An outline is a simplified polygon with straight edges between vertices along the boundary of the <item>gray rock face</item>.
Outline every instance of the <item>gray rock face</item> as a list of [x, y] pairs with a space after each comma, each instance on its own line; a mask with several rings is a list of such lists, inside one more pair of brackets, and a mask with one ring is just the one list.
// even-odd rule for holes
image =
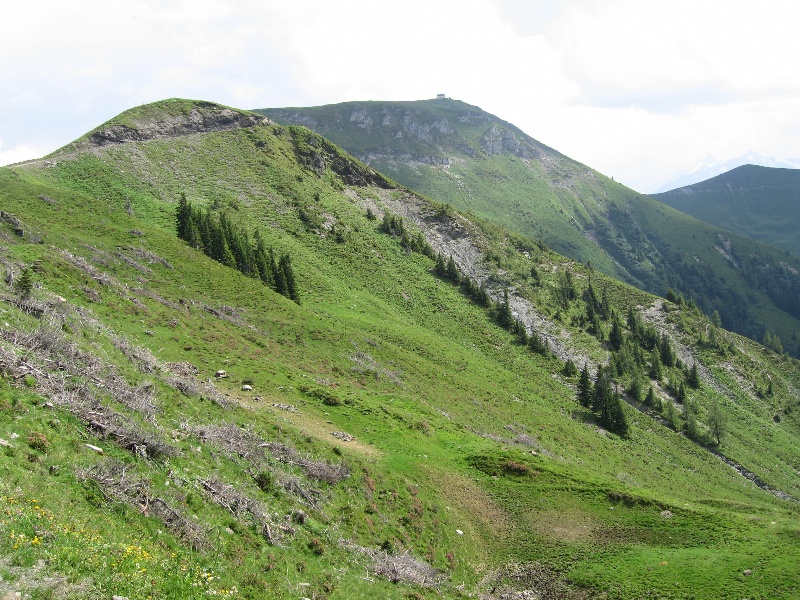
[[265, 117], [243, 113], [222, 107], [215, 107], [200, 109], [195, 107], [186, 115], [179, 115], [166, 117], [157, 121], [145, 122], [134, 128], [123, 125], [115, 125], [92, 134], [89, 139], [90, 144], [98, 146], [173, 137], [197, 133], [203, 133], [272, 124], [270, 120]]
[[521, 158], [527, 159], [531, 157], [531, 153], [517, 138], [514, 134], [496, 125], [492, 125], [484, 134], [482, 138], [482, 146], [487, 153], [493, 155], [505, 153], [510, 153]]

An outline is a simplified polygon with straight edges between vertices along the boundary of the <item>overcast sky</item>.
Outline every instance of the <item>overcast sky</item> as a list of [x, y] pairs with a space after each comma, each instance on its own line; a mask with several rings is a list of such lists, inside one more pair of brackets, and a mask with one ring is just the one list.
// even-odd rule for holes
[[516, 125], [536, 139], [636, 189], [648, 193], [711, 155], [722, 160], [752, 151], [779, 158], [800, 157], [800, 34], [800, 2], [791, 0], [409, 0], [82, 0], [12, 1], [0, 6], [0, 165], [47, 154], [130, 107], [170, 97], [205, 99], [241, 108], [320, 105], [352, 100], [409, 100], [431, 98], [440, 93], [473, 104]]

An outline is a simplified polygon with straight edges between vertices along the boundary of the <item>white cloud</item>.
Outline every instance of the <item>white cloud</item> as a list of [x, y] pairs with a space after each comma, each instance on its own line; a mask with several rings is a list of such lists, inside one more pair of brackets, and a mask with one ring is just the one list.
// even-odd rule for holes
[[0, 39], [0, 133], [11, 148], [39, 148], [58, 139], [47, 153], [131, 106], [169, 97], [201, 98], [244, 108], [331, 103], [357, 99], [412, 100], [443, 93], [479, 106], [515, 124], [543, 142], [640, 190], [651, 189], [707, 156], [738, 156], [750, 150], [773, 156], [797, 156], [800, 145], [800, 73], [790, 66], [800, 51], [800, 37], [793, 31], [800, 15], [800, 4], [787, 0], [754, 3], [744, 0], [574, 0], [567, 3], [548, 0], [404, 0], [390, 4], [361, 0], [130, 0], [126, 2], [41, 0], [36, 3], [14, 3], [2, 10], [7, 27]]
[[0, 166], [4, 166], [24, 161], [38, 158], [47, 153], [47, 150], [40, 146], [18, 145], [8, 149], [4, 148], [0, 139]]

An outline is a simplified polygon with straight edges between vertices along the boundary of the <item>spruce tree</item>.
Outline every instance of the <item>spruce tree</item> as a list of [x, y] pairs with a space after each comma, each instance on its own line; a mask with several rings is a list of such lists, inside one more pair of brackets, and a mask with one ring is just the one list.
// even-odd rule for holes
[[187, 238], [189, 229], [188, 225], [192, 214], [192, 208], [186, 197], [185, 192], [182, 192], [179, 199], [176, 211], [176, 229], [178, 238], [187, 242]]
[[642, 401], [644, 391], [643, 389], [644, 385], [643, 383], [641, 374], [638, 369], [636, 369], [632, 378], [631, 383], [628, 388], [628, 392], [631, 397], [637, 401]]
[[688, 383], [693, 389], [697, 389], [700, 387], [701, 383], [700, 377], [698, 371], [697, 363], [695, 362], [692, 367], [687, 378]]
[[607, 404], [605, 412], [605, 419], [601, 415], [601, 421], [605, 420], [604, 424], [608, 429], [621, 437], [626, 437], [629, 432], [629, 426], [626, 419], [621, 399], [618, 394], [613, 394]]
[[656, 403], [656, 399], [653, 386], [651, 385], [645, 398], [645, 403], [650, 406], [655, 407]]
[[564, 365], [562, 372], [564, 376], [569, 378], [573, 377], [578, 373], [577, 368], [571, 358], [568, 358]]
[[436, 260], [435, 273], [440, 277], [445, 278], [447, 275], [447, 268], [446, 263], [442, 254], [438, 252]]
[[29, 299], [32, 293], [34, 284], [33, 277], [33, 273], [30, 267], [25, 267], [21, 272], [20, 276], [14, 284], [14, 292], [23, 300]]
[[614, 350], [619, 351], [622, 346], [624, 340], [622, 328], [619, 317], [615, 314], [612, 320], [612, 327], [608, 337], [610, 345]]
[[608, 297], [607, 293], [607, 289], [605, 286], [603, 289], [600, 305], [600, 313], [602, 318], [606, 319], [610, 316], [611, 312], [611, 306]]
[[460, 275], [452, 255], [451, 255], [447, 263], [446, 270], [446, 275], [448, 279], [457, 284], [460, 283]]
[[190, 216], [186, 231], [186, 236], [185, 240], [189, 246], [197, 250], [203, 250], [203, 245], [201, 235], [197, 225], [193, 217]]
[[676, 363], [676, 355], [669, 337], [664, 333], [662, 335], [659, 347], [660, 355], [662, 364], [668, 367], [674, 367]]
[[299, 304], [299, 297], [292, 265], [290, 256], [286, 254], [281, 257], [279, 265], [279, 270], [282, 272], [286, 290], [285, 296]]
[[659, 351], [656, 349], [654, 349], [651, 356], [651, 360], [650, 377], [656, 381], [660, 381], [663, 377], [663, 373], [661, 359]]
[[498, 306], [497, 315], [497, 320], [500, 326], [505, 329], [509, 329], [513, 322], [513, 315], [510, 306], [508, 290], [506, 287], [504, 290], [503, 302]]
[[279, 266], [272, 248], [271, 247], [269, 252], [270, 256], [270, 268], [272, 272], [273, 288], [279, 294], [286, 296], [288, 295], [288, 290], [283, 270]]
[[577, 389], [577, 398], [581, 406], [585, 408], [591, 408], [592, 404], [592, 384], [589, 373], [587, 364], [585, 362], [579, 378]]
[[592, 391], [592, 398], [591, 405], [592, 411], [599, 415], [603, 414], [613, 394], [611, 386], [611, 379], [607, 369], [600, 365], [598, 365], [597, 373], [595, 379]]
[[528, 338], [528, 345], [531, 351], [540, 355], [547, 356], [549, 352], [549, 349], [546, 343], [535, 330], [531, 330], [531, 332]]
[[725, 418], [720, 408], [718, 401], [715, 398], [708, 407], [706, 422], [712, 435], [716, 441], [716, 445], [720, 445], [724, 433], [725, 425]]

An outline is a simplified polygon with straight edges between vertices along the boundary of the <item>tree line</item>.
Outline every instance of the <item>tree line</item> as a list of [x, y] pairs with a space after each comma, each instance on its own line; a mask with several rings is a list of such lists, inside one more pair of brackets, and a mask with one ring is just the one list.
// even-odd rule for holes
[[211, 258], [248, 276], [260, 279], [264, 285], [299, 304], [300, 299], [291, 259], [288, 253], [277, 257], [272, 247], [267, 248], [259, 230], [255, 228], [251, 237], [247, 230], [237, 225], [223, 211], [215, 214], [209, 210], [193, 206], [182, 192], [176, 211], [176, 230], [179, 238]]

